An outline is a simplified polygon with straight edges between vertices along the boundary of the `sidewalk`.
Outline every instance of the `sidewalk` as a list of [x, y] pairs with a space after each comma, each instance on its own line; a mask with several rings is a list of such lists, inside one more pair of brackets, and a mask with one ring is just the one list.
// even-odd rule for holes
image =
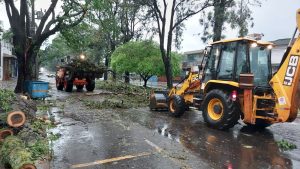
[[0, 81], [0, 89], [5, 89], [14, 90], [15, 87], [17, 83], [17, 79], [10, 79], [12, 80], [4, 81]]

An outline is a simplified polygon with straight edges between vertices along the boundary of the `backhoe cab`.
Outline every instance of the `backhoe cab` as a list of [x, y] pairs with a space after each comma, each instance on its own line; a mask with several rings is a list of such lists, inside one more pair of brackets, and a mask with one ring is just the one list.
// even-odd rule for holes
[[[272, 75], [271, 66], [271, 49], [273, 44], [266, 42], [262, 42], [244, 38], [214, 42], [208, 57], [201, 85], [201, 93], [203, 93], [203, 98], [202, 107], [204, 120], [211, 126], [218, 129], [227, 129], [233, 127], [241, 117], [246, 124], [252, 125], [262, 128], [269, 126], [274, 123], [283, 122], [290, 122], [294, 121], [298, 114], [300, 103], [300, 86], [299, 82], [300, 68], [299, 60], [300, 54], [300, 38], [299, 34], [300, 26], [300, 8], [296, 14], [297, 27], [289, 45], [282, 59], [281, 63], [277, 72]], [[293, 41], [296, 35], [296, 39], [293, 43]]]
[[235, 39], [218, 41], [211, 44], [210, 51], [207, 56], [206, 64], [201, 82], [202, 106], [200, 107], [203, 112], [203, 118], [210, 126], [219, 129], [227, 129], [233, 127], [241, 117], [246, 123], [263, 127], [269, 126], [272, 122], [272, 120], [266, 120], [275, 117], [274, 111], [275, 101], [273, 97], [273, 91], [269, 83], [272, 77], [271, 56], [272, 43], [258, 41], [246, 38]]
[[[199, 83], [201, 87], [197, 98], [200, 104], [199, 109], [201, 109], [204, 120], [209, 126], [220, 130], [231, 128], [237, 123], [240, 118], [247, 124], [261, 128], [267, 127], [274, 123], [283, 122], [291, 122], [295, 120], [299, 111], [300, 101], [300, 86], [299, 82], [300, 78], [300, 38], [299, 34], [300, 26], [300, 9], [296, 13], [297, 27], [279, 67], [278, 71], [273, 74], [271, 66], [271, 51], [273, 43], [258, 41], [246, 38], [240, 38], [236, 39], [219, 41], [212, 43], [210, 50], [204, 58], [205, 65]], [[175, 108], [180, 108], [184, 102], [173, 102], [175, 111], [182, 111], [182, 109], [178, 110]], [[180, 98], [173, 94], [172, 98]], [[177, 114], [183, 114], [182, 112]]]

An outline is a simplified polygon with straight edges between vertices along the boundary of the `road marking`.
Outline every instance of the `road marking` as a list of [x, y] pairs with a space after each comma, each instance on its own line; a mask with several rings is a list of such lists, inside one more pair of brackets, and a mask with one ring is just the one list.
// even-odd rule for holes
[[123, 160], [136, 158], [139, 157], [148, 156], [152, 154], [153, 153], [146, 152], [142, 152], [144, 153], [140, 153], [135, 155], [129, 155], [118, 157], [113, 158], [109, 159], [100, 160], [88, 163], [87, 163], [72, 165], [71, 168], [80, 168], [96, 165], [108, 163], [119, 161]]
[[152, 142], [144, 138], [145, 142], [151, 146], [157, 150], [155, 151], [162, 152], [163, 149], [158, 146]]
[[157, 145], [150, 141], [144, 138], [145, 142], [154, 148], [156, 148], [154, 149], [165, 157], [177, 164], [181, 166], [181, 168], [190, 169], [192, 168], [187, 164], [184, 162], [183, 161], [185, 160], [179, 160], [174, 157], [173, 157], [166, 151], [161, 148]]

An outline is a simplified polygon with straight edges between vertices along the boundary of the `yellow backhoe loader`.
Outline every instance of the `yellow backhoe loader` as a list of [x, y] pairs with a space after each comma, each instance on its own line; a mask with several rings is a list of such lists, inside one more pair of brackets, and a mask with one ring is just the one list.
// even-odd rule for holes
[[187, 109], [191, 106], [196, 106], [197, 104], [197, 99], [195, 98], [195, 94], [198, 94], [200, 91], [199, 70], [198, 72], [192, 71], [190, 68], [188, 71], [188, 75], [180, 82], [178, 84], [168, 91], [153, 91], [150, 95], [150, 104], [149, 106], [151, 110], [166, 109], [168, 109], [171, 114], [176, 117], [180, 117], [184, 112]]
[[[296, 14], [297, 27], [289, 45], [282, 59], [277, 72], [273, 73], [271, 63], [271, 51], [273, 44], [268, 42], [264, 42], [246, 38], [239, 38], [235, 39], [218, 41], [211, 44], [210, 52], [206, 56], [206, 62], [200, 82], [200, 91], [197, 98], [201, 104], [199, 107], [202, 111], [203, 118], [206, 123], [213, 128], [224, 130], [233, 127], [241, 117], [246, 124], [262, 128], [267, 127], [274, 123], [285, 122], [291, 122], [296, 119], [300, 105], [300, 60], [300, 36], [298, 31], [300, 30], [300, 8]], [[183, 94], [177, 93], [172, 95], [173, 101], [169, 101], [169, 109], [178, 115], [182, 115], [185, 110], [183, 108], [186, 98], [182, 97]]]

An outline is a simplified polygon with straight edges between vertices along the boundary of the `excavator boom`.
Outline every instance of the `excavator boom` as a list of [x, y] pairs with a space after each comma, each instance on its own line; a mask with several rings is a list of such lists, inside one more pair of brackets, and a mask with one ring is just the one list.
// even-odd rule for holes
[[[283, 122], [287, 121], [291, 122], [297, 117], [298, 111], [300, 107], [300, 35], [298, 34], [294, 43], [288, 47], [287, 52], [283, 58], [282, 62], [277, 72], [270, 81], [270, 84], [272, 87], [276, 96], [276, 105], [275, 110], [278, 115], [278, 119]], [[297, 28], [299, 33], [300, 27], [300, 9], [298, 9], [296, 14]], [[297, 29], [295, 33], [297, 35]], [[290, 40], [294, 40], [294, 36], [293, 38]]]

